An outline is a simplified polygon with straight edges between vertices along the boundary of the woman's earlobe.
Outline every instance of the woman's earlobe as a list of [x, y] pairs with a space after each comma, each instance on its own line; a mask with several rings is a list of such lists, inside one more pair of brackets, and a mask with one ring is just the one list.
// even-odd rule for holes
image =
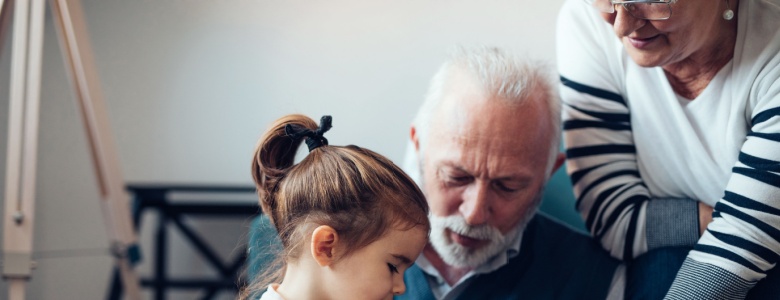
[[335, 249], [338, 242], [338, 235], [335, 229], [326, 225], [321, 225], [314, 230], [311, 237], [311, 252], [313, 257], [318, 264], [323, 267], [332, 265], [336, 261]]

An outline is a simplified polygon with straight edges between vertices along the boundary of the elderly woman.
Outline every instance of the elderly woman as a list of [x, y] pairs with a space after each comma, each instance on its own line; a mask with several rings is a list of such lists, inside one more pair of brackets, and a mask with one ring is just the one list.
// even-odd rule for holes
[[592, 235], [615, 257], [627, 261], [630, 267], [633, 260], [658, 249], [688, 245], [682, 266], [669, 267], [676, 277], [665, 297], [675, 299], [742, 299], [776, 265], [780, 251], [780, 38], [780, 0], [672, 0], [654, 1], [566, 0], [558, 19], [557, 53], [562, 85], [564, 131], [568, 161], [567, 166], [577, 197], [576, 205]]

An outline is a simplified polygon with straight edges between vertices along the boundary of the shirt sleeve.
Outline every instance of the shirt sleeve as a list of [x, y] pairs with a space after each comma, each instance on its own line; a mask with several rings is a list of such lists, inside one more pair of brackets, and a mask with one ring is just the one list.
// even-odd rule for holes
[[697, 201], [690, 199], [652, 199], [638, 171], [637, 156], [632, 133], [629, 101], [624, 96], [624, 77], [622, 65], [627, 58], [611, 28], [594, 10], [581, 0], [569, 0], [564, 5], [558, 17], [557, 30], [557, 50], [558, 66], [561, 77], [562, 117], [567, 159], [567, 171], [571, 178], [576, 199], [576, 207], [582, 216], [589, 231], [614, 258], [629, 260], [651, 249], [670, 246], [694, 245], [699, 237]]
[[780, 62], [780, 55], [776, 55], [773, 60], [775, 64], [753, 84], [752, 92], [758, 99], [750, 114], [748, 134], [743, 144], [722, 198], [714, 207], [713, 220], [699, 242], [690, 253], [678, 274], [668, 294], [666, 299], [690, 299], [694, 295], [699, 299], [743, 299], [751, 288], [777, 264], [780, 253]]

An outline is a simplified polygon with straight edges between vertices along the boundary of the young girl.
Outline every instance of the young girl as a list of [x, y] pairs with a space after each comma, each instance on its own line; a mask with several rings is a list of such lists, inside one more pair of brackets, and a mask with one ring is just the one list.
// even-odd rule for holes
[[[403, 272], [414, 262], [426, 243], [429, 230], [428, 207], [423, 194], [411, 179], [389, 160], [373, 151], [355, 146], [329, 146], [323, 135], [331, 126], [330, 116], [323, 116], [320, 126], [304, 115], [288, 115], [276, 121], [260, 140], [256, 148], [252, 164], [252, 173], [257, 186], [262, 210], [276, 229], [281, 242], [284, 267], [275, 278], [263, 278], [242, 293], [242, 298], [257, 296], [262, 289], [267, 288], [259, 299], [264, 300], [288, 299], [389, 299], [404, 292]], [[298, 147], [305, 140], [310, 152], [300, 163], [294, 165], [294, 157]]]

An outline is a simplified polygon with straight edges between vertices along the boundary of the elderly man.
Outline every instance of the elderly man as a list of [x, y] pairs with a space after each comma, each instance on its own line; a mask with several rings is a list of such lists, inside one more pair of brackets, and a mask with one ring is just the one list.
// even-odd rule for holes
[[430, 204], [432, 229], [429, 242], [416, 264], [405, 273], [406, 293], [395, 299], [607, 299], [617, 264], [595, 241], [537, 212], [546, 181], [565, 159], [559, 152], [560, 107], [555, 84], [549, 81], [543, 66], [514, 59], [500, 50], [483, 48], [475, 51], [461, 51], [444, 64], [432, 80], [430, 90], [411, 129], [411, 139], [414, 149], [412, 159], [407, 158], [407, 172], [416, 176]]

